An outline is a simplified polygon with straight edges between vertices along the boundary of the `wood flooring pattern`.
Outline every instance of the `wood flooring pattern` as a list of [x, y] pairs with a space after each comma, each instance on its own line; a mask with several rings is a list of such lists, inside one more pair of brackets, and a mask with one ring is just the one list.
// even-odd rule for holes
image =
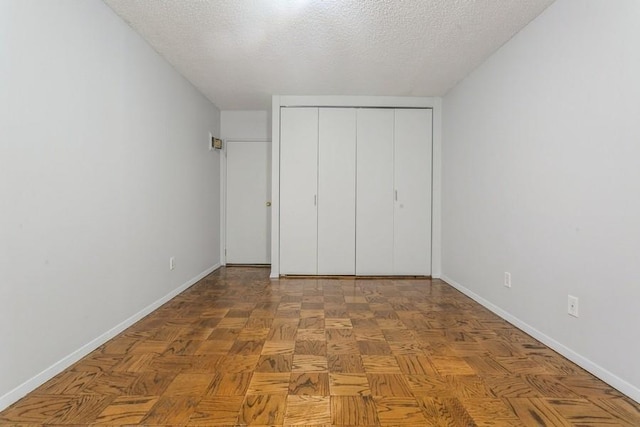
[[291, 279], [269, 280], [266, 268], [229, 267], [218, 270], [1, 413], [1, 426], [139, 425], [156, 426], [616, 426], [640, 426], [640, 406], [441, 281], [422, 279]]

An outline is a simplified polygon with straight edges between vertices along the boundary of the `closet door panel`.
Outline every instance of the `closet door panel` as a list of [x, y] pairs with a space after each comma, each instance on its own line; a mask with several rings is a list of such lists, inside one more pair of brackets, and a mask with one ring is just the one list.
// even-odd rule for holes
[[394, 212], [393, 193], [393, 165], [394, 109], [359, 109], [357, 115], [357, 162], [356, 241], [356, 275], [393, 275], [393, 216]]
[[281, 108], [280, 150], [280, 270], [282, 274], [317, 274], [317, 208], [316, 204], [317, 190], [318, 108]]
[[431, 275], [431, 204], [432, 126], [432, 110], [422, 109], [395, 109], [394, 143], [394, 178], [396, 194], [394, 217], [394, 274], [403, 275]]
[[318, 274], [351, 275], [355, 274], [355, 249], [356, 145], [356, 110], [352, 108], [320, 108], [319, 112], [318, 173]]

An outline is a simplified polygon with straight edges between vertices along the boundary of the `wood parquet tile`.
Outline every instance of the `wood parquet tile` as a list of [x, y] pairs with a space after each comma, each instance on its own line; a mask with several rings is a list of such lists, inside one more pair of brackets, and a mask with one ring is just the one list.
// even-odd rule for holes
[[216, 271], [74, 365], [0, 413], [0, 426], [119, 426], [124, 425], [167, 426], [464, 426], [640, 426], [640, 405], [437, 279], [365, 279], [289, 278], [270, 281], [267, 268], [231, 267]]

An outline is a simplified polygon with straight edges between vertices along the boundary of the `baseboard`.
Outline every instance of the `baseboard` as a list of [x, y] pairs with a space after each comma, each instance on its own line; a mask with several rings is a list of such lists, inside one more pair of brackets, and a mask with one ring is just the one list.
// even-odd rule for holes
[[219, 268], [221, 264], [216, 264], [189, 280], [185, 283], [112, 328], [81, 347], [7, 393], [0, 397], [0, 411], [4, 409], [58, 374], [91, 352], [164, 304], [193, 285], [206, 276]]
[[533, 337], [576, 364], [637, 402], [640, 402], [640, 389], [612, 373], [606, 369], [588, 359], [543, 333], [516, 317], [443, 274], [441, 280], [463, 293], [497, 315]]
[[235, 268], [233, 267], [240, 268], [271, 268], [271, 264], [260, 264], [244, 263], [246, 264], [240, 263], [228, 263], [224, 266], [231, 268]]
[[279, 277], [281, 279], [311, 279], [344, 280], [403, 280], [426, 279], [432, 279], [432, 276], [404, 275], [325, 275], [319, 274], [315, 275], [301, 274], [284, 274]]

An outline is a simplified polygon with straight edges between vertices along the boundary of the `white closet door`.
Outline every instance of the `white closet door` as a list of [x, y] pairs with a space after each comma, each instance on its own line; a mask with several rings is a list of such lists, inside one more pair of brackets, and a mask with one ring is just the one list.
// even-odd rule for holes
[[394, 218], [394, 274], [403, 275], [431, 275], [431, 210], [432, 110], [422, 109], [395, 109], [394, 156], [395, 160], [394, 175], [396, 194]]
[[280, 150], [280, 270], [282, 274], [317, 274], [317, 158], [318, 136], [318, 108], [281, 108]]
[[393, 165], [394, 109], [359, 109], [357, 115], [357, 191], [356, 214], [356, 275], [393, 275], [393, 247], [394, 241], [393, 216], [394, 212], [393, 191]]
[[356, 132], [356, 110], [352, 108], [319, 108], [319, 144], [318, 153], [319, 157], [318, 182], [318, 274], [355, 275], [355, 234]]

